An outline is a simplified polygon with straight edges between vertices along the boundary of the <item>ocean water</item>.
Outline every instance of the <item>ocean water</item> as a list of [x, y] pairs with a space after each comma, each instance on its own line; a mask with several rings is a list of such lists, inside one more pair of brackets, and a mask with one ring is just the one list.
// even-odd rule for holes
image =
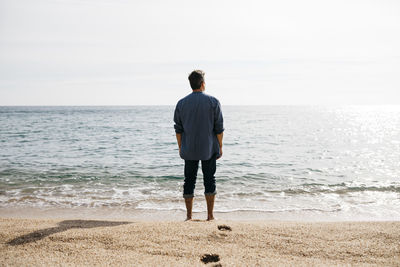
[[[215, 211], [220, 213], [243, 212], [255, 212], [274, 218], [275, 214], [321, 218], [336, 218], [340, 220], [400, 220], [400, 106], [340, 106], [336, 107], [308, 106], [223, 106], [225, 128], [223, 157], [217, 161], [217, 195]], [[173, 126], [173, 106], [131, 106], [75, 107], [0, 107], [0, 209], [31, 208], [51, 208], [72, 209], [81, 207], [92, 209], [108, 207], [116, 210], [141, 211], [184, 211], [182, 195], [184, 161], [179, 157]], [[194, 212], [204, 212], [206, 208], [203, 198], [202, 174], [200, 168], [195, 193]]]

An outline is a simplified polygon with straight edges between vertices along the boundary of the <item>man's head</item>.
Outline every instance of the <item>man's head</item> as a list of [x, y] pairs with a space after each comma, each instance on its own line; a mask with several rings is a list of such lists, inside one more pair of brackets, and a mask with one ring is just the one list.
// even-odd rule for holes
[[190, 87], [191, 85], [192, 90], [197, 90], [201, 88], [204, 82], [204, 77], [205, 73], [201, 70], [195, 70], [191, 72], [188, 78], [190, 82]]

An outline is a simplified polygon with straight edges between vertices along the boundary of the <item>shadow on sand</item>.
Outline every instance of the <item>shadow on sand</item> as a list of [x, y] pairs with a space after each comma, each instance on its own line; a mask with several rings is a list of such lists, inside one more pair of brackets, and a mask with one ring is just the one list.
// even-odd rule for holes
[[58, 223], [56, 227], [49, 228], [38, 230], [28, 234], [20, 236], [9, 241], [6, 243], [9, 245], [15, 246], [37, 241], [46, 237], [47, 236], [64, 231], [75, 228], [86, 228], [105, 227], [109, 227], [127, 224], [133, 223], [131, 222], [104, 221], [92, 220], [65, 220]]

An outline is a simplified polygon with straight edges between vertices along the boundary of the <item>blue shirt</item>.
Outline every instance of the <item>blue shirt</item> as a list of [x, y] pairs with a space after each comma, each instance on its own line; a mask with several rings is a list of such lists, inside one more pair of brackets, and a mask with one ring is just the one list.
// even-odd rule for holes
[[201, 92], [192, 92], [192, 93], [178, 101], [174, 112], [175, 132], [181, 134], [181, 151], [180, 155], [182, 159], [189, 160], [209, 160], [215, 152], [218, 158], [220, 152], [218, 140], [216, 136], [224, 131], [223, 122], [223, 117], [219, 101], [214, 97]]

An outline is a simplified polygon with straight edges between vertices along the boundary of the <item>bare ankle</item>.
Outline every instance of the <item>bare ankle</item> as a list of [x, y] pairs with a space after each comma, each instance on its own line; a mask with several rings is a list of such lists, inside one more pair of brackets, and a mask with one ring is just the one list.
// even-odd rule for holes
[[192, 210], [193, 202], [193, 198], [186, 198], [185, 201], [186, 208], [187, 212], [187, 216], [186, 221], [191, 220], [192, 218]]

